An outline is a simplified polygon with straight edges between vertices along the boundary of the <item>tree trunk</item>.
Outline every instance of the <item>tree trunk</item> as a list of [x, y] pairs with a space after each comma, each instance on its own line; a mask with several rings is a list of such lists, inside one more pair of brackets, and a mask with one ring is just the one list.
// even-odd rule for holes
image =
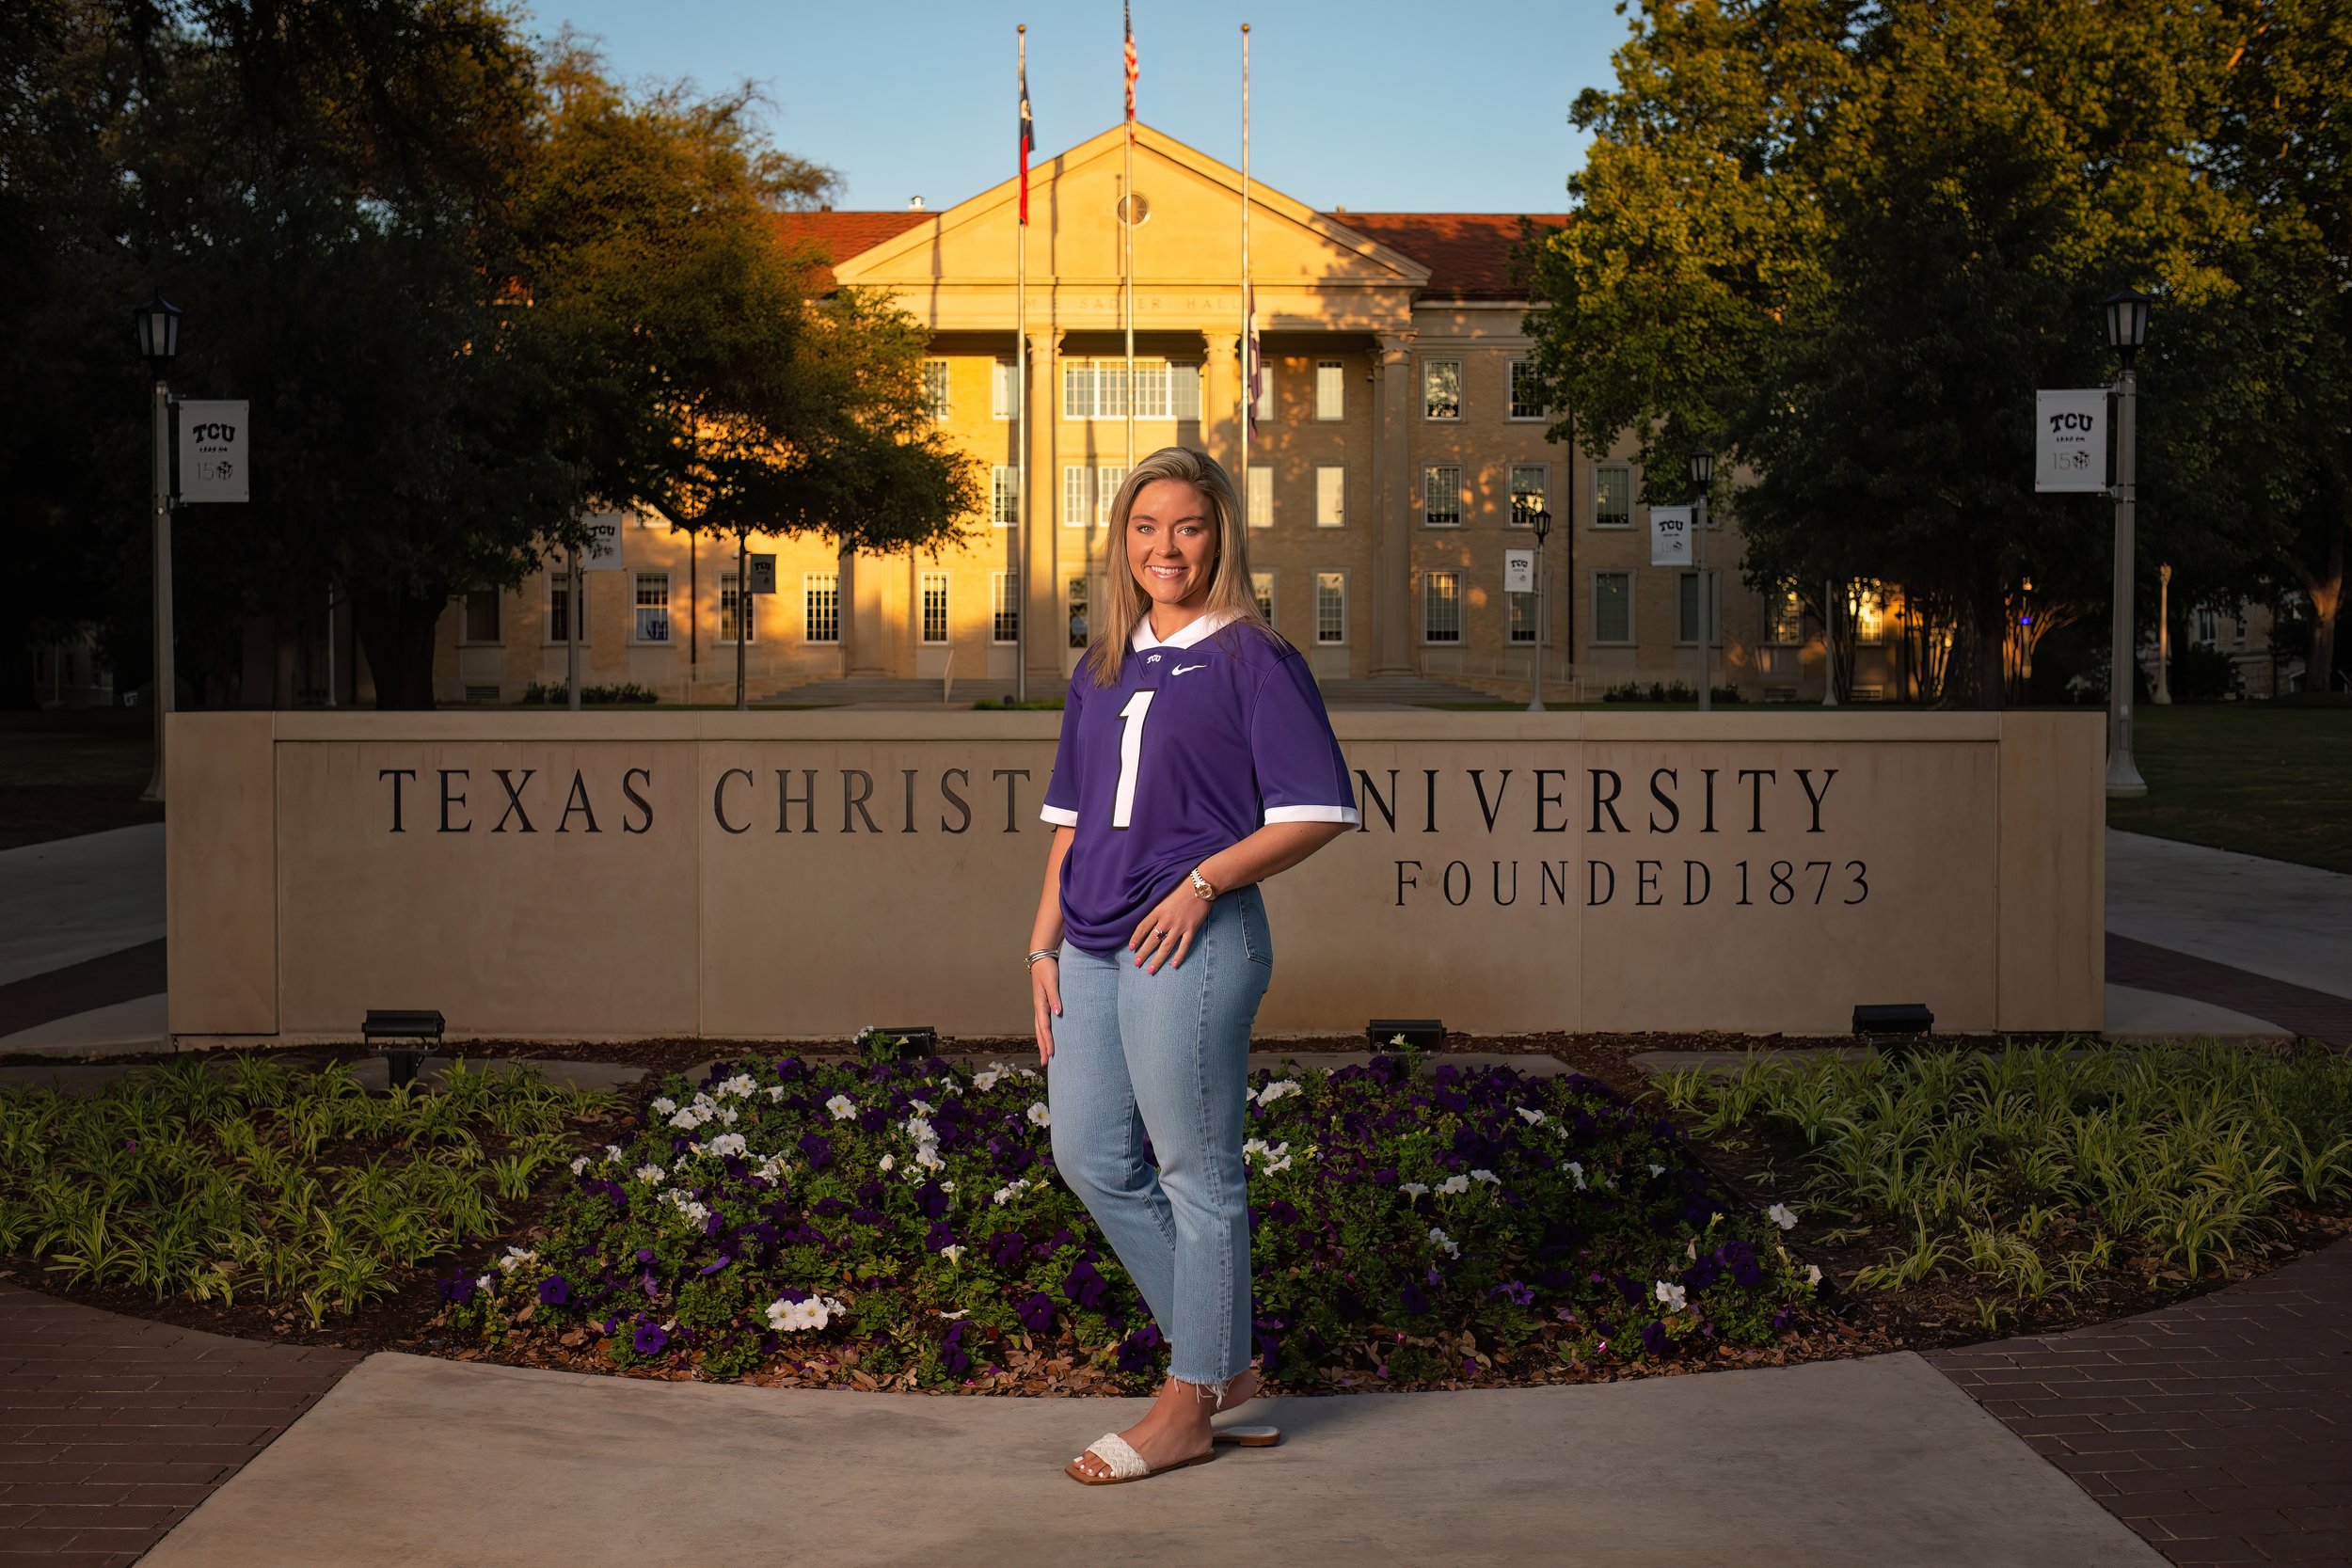
[[2332, 533], [2324, 577], [2306, 578], [2313, 614], [2312, 635], [2307, 678], [2307, 689], [2326, 693], [2333, 689], [2337, 626], [2343, 605], [2345, 570], [2345, 542], [2347, 530], [2339, 526]]
[[1998, 570], [1988, 568], [1979, 573], [1975, 583], [1968, 629], [1971, 644], [1966, 650], [1972, 665], [1965, 700], [1975, 707], [1996, 710], [2007, 705], [2004, 652], [2009, 626], [2008, 599]]
[[436, 626], [448, 603], [447, 593], [412, 597], [387, 592], [355, 593], [350, 601], [356, 636], [366, 654], [374, 683], [376, 705], [379, 710], [429, 710], [435, 707], [433, 670]]

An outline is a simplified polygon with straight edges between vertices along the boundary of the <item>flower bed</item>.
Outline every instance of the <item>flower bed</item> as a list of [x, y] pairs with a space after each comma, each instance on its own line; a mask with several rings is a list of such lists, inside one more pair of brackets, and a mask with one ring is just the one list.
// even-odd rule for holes
[[611, 1097], [579, 1095], [518, 1072], [469, 1072], [462, 1062], [434, 1084], [372, 1095], [340, 1064], [316, 1071], [246, 1056], [226, 1063], [185, 1061], [111, 1084], [86, 1099], [40, 1090], [0, 1092], [0, 1253], [30, 1259], [55, 1283], [103, 1291], [111, 1287], [224, 1308], [257, 1300], [296, 1307], [313, 1328], [425, 1277], [425, 1264], [509, 1224], [498, 1200], [524, 1200], [580, 1147], [570, 1124], [612, 1110]]
[[[580, 1161], [540, 1231], [488, 1270], [445, 1280], [443, 1323], [490, 1340], [591, 1347], [619, 1366], [854, 1385], [987, 1389], [1017, 1386], [1010, 1370], [1051, 1362], [1067, 1386], [1141, 1391], [1165, 1372], [1166, 1342], [1081, 1204], [1053, 1175], [1042, 1076], [1034, 1068], [963, 1069], [940, 1060], [819, 1063], [790, 1057], [769, 1064], [721, 1065], [696, 1085], [671, 1078], [633, 1139]], [[1269, 1379], [1284, 1386], [1418, 1386], [1674, 1358], [1772, 1341], [1819, 1277], [1777, 1244], [1786, 1211], [1767, 1217], [1715, 1188], [1677, 1131], [1582, 1076], [1542, 1079], [1381, 1055], [1365, 1067], [1253, 1075], [1248, 1147], [1257, 1348]]]

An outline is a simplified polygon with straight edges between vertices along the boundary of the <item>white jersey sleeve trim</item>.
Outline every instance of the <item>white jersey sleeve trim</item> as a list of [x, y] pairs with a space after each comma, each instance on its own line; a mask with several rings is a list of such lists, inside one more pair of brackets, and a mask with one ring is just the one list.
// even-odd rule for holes
[[1294, 805], [1266, 807], [1263, 814], [1263, 821], [1268, 824], [1283, 822], [1323, 822], [1359, 825], [1359, 814], [1356, 808], [1337, 805]]
[[1041, 818], [1049, 824], [1073, 827], [1077, 825], [1078, 817], [1074, 810], [1047, 805], [1041, 809]]

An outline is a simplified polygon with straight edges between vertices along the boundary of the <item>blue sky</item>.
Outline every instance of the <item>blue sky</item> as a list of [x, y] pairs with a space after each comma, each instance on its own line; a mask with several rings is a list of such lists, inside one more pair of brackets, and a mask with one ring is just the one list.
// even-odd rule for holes
[[[1140, 119], [1228, 162], [1239, 157], [1239, 23], [1252, 23], [1252, 175], [1321, 210], [1551, 212], [1565, 206], [1564, 182], [1581, 156], [1581, 139], [1565, 121], [1575, 92], [1610, 79], [1610, 55], [1628, 25], [1610, 0], [1136, 0]], [[611, 69], [625, 80], [690, 78], [708, 89], [752, 79], [769, 95], [768, 122], [777, 145], [839, 171], [842, 208], [899, 208], [919, 193], [934, 210], [971, 196], [1014, 171], [1015, 23], [1028, 24], [1030, 88], [1041, 154], [1052, 154], [1116, 123], [1122, 114], [1118, 0], [872, 0], [809, 5], [801, 0], [527, 0], [532, 30], [550, 34], [565, 24], [600, 39]]]

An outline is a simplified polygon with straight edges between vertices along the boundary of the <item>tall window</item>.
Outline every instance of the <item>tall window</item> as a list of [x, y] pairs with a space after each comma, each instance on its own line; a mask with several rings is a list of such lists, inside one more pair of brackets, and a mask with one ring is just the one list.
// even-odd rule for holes
[[839, 641], [839, 607], [837, 573], [809, 573], [803, 578], [803, 641], [810, 643], [834, 643]]
[[949, 363], [946, 359], [935, 358], [924, 361], [924, 386], [929, 411], [933, 420], [946, 420], [949, 413]]
[[1199, 421], [1201, 416], [1200, 392], [1201, 366], [1195, 362], [1170, 362], [1168, 369], [1171, 415], [1177, 420]]
[[1074, 649], [1085, 649], [1089, 643], [1088, 578], [1074, 576], [1067, 580], [1066, 594], [1068, 609], [1068, 645]]
[[1535, 511], [1548, 509], [1548, 468], [1541, 465], [1515, 465], [1510, 469], [1511, 505], [1508, 526], [1522, 527], [1532, 526], [1528, 520]]
[[992, 641], [1001, 644], [1017, 642], [1019, 636], [1020, 604], [1018, 575], [1010, 572], [997, 572], [993, 575], [992, 591]]
[[[1700, 573], [1685, 572], [1677, 574], [1677, 641], [1682, 643], [1694, 643], [1699, 641]], [[1709, 642], [1720, 642], [1720, 574], [1709, 574], [1709, 611], [1707, 623], [1707, 634]]]
[[1020, 402], [1019, 365], [1015, 359], [998, 359], [993, 364], [991, 408], [992, 419], [1005, 420], [1011, 420]]
[[756, 625], [755, 610], [747, 614], [748, 597], [740, 593], [740, 578], [738, 571], [723, 570], [721, 577], [719, 641], [723, 642], [742, 641], [751, 642], [756, 641]]
[[926, 571], [919, 575], [920, 639], [925, 644], [945, 644], [948, 640], [948, 576], [946, 572]]
[[1271, 571], [1253, 571], [1251, 575], [1253, 596], [1260, 613], [1270, 626], [1275, 621], [1275, 574]]
[[1345, 624], [1346, 580], [1344, 572], [1327, 571], [1316, 573], [1315, 638], [1317, 644], [1332, 646], [1345, 641]]
[[633, 634], [636, 641], [648, 643], [666, 643], [670, 641], [669, 578], [666, 573], [640, 573], [635, 576], [635, 611]]
[[[564, 642], [572, 640], [573, 632], [571, 610], [572, 601], [569, 590], [570, 575], [561, 570], [552, 570], [548, 575], [548, 592], [546, 623], [548, 641]], [[588, 641], [589, 627], [584, 612], [577, 628], [578, 641]], [[584, 572], [581, 577], [583, 590], [586, 578]]]
[[1344, 420], [1344, 363], [1339, 360], [1319, 360], [1316, 365], [1315, 396], [1315, 419], [1321, 422]]
[[1459, 573], [1455, 571], [1433, 571], [1426, 574], [1424, 581], [1424, 640], [1431, 643], [1459, 643], [1461, 640], [1461, 615]]
[[1248, 470], [1248, 526], [1260, 529], [1270, 528], [1274, 521], [1274, 471], [1270, 466], [1251, 465]]
[[1454, 466], [1432, 466], [1424, 468], [1424, 524], [1428, 527], [1460, 527], [1462, 518], [1461, 468]]
[[1083, 466], [1070, 465], [1063, 467], [1062, 522], [1065, 527], [1086, 527], [1092, 521], [1093, 470]]
[[1594, 528], [1626, 528], [1631, 524], [1632, 469], [1629, 465], [1610, 464], [1595, 467], [1595, 504]]
[[1018, 490], [1019, 469], [1013, 465], [996, 465], [993, 467], [991, 487], [991, 516], [993, 527], [1010, 528], [1016, 526], [1018, 519]]
[[1785, 583], [1776, 590], [1769, 602], [1770, 610], [1768, 641], [1782, 644], [1801, 643], [1804, 640], [1804, 608], [1798, 589], [1793, 583]]
[[1877, 644], [1883, 641], [1886, 617], [1883, 593], [1876, 589], [1865, 587], [1854, 595], [1854, 627], [1856, 641], [1863, 644]]
[[1509, 418], [1516, 420], [1533, 420], [1544, 419], [1546, 412], [1540, 394], [1533, 384], [1533, 368], [1529, 360], [1514, 359], [1509, 363]]
[[1343, 466], [1326, 465], [1315, 467], [1315, 526], [1319, 528], [1338, 528], [1343, 526], [1344, 515], [1345, 469]]
[[1508, 616], [1508, 640], [1511, 644], [1526, 645], [1534, 643], [1536, 631], [1535, 610], [1536, 595], [1533, 593], [1510, 592], [1505, 594]]
[[464, 594], [464, 641], [481, 643], [496, 643], [501, 641], [501, 595], [498, 590], [477, 590]]
[[1596, 572], [1593, 577], [1593, 642], [1597, 644], [1627, 644], [1633, 641], [1631, 574], [1623, 572]]
[[1453, 359], [1423, 360], [1424, 413], [1426, 419], [1434, 420], [1458, 420], [1461, 416], [1461, 361]]
[[2200, 607], [2196, 612], [2196, 625], [2194, 641], [2201, 645], [2212, 646], [2217, 642], [2217, 619], [2216, 611], [2210, 607]]
[[1124, 466], [1107, 465], [1097, 467], [1094, 472], [1094, 501], [1097, 525], [1109, 527], [1119, 492], [1124, 483], [1128, 470]]

